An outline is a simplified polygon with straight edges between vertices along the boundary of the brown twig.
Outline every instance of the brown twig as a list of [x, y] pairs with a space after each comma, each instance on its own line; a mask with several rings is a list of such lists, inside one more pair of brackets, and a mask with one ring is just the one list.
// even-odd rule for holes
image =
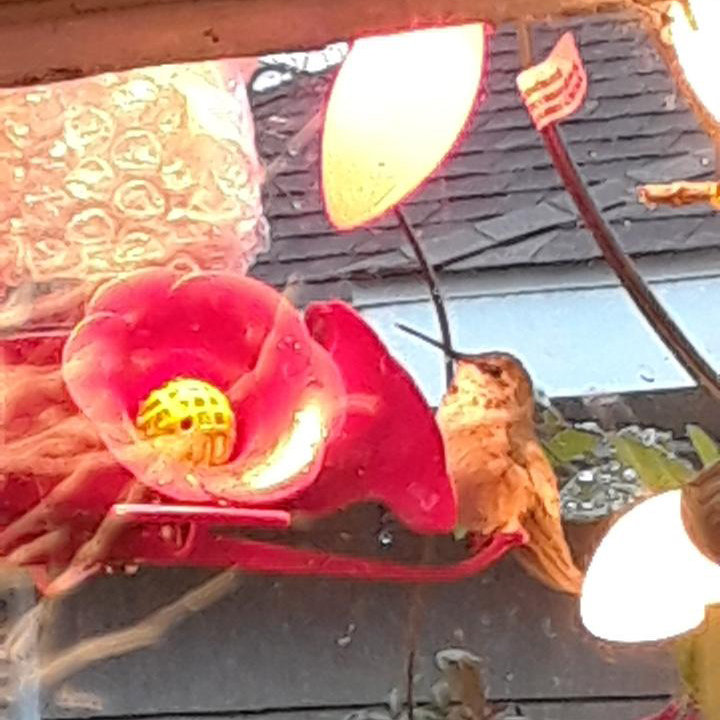
[[215, 576], [208, 581], [186, 593], [177, 600], [153, 613], [132, 627], [81, 641], [67, 650], [63, 651], [43, 664], [38, 674], [39, 685], [44, 689], [52, 688], [69, 676], [98, 661], [118, 656], [150, 646], [161, 639], [171, 628], [184, 620], [192, 614], [208, 607], [236, 589], [240, 583], [241, 575], [231, 568]]
[[60, 547], [68, 540], [69, 533], [66, 527], [53, 529], [27, 543], [20, 546], [8, 555], [7, 559], [7, 563], [18, 567], [29, 564], [38, 559], [44, 560], [52, 551]]
[[3, 307], [0, 311], [0, 329], [6, 329], [16, 327], [30, 323], [39, 323], [62, 313], [69, 315], [80, 312], [84, 304], [94, 290], [95, 284], [83, 284], [72, 288], [59, 290], [45, 296], [35, 298], [23, 296], [9, 307]]
[[704, 203], [710, 204], [716, 210], [720, 210], [720, 184], [716, 181], [676, 181], [671, 183], [649, 184], [638, 186], [637, 195], [639, 201], [651, 209], [661, 206], [681, 207], [695, 204]]
[[53, 489], [42, 501], [7, 526], [0, 534], [0, 551], [7, 549], [22, 537], [35, 531], [52, 513], [57, 506], [77, 491], [79, 487], [92, 478], [99, 470], [116, 466], [116, 462], [108, 451], [99, 451], [88, 454], [81, 458], [71, 473], [57, 485]]
[[270, 182], [281, 172], [283, 171], [288, 163], [288, 157], [296, 157], [320, 129], [324, 115], [324, 109], [316, 112], [300, 130], [294, 135], [290, 139], [286, 144], [282, 152], [273, 159], [268, 165], [265, 172], [265, 181]]
[[[78, 549], [66, 569], [56, 578], [49, 585], [45, 592], [48, 597], [54, 597], [68, 592], [75, 588], [84, 580], [97, 572], [103, 560], [107, 557], [112, 544], [129, 524], [129, 518], [108, 512], [91, 538]], [[125, 495], [124, 500], [129, 503], [138, 502], [144, 497], [146, 490], [144, 485], [136, 482], [130, 486]]]

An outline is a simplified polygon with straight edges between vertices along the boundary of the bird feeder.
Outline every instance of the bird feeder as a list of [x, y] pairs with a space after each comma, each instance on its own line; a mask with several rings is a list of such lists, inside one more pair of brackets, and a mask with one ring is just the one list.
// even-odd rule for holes
[[[236, 567], [255, 572], [418, 582], [447, 581], [479, 572], [525, 539], [519, 531], [474, 538], [467, 558], [447, 566], [408, 565], [290, 547], [281, 533], [363, 502], [381, 503], [411, 532], [433, 535], [449, 534], [457, 523], [457, 499], [446, 469], [442, 436], [432, 413], [407, 373], [389, 354], [375, 334], [351, 308], [340, 302], [316, 303], [301, 313], [277, 292], [259, 281], [228, 272], [182, 274], [166, 268], [139, 271], [103, 285], [86, 307], [85, 316], [69, 334], [40, 332], [3, 342], [6, 403], [2, 468], [8, 479], [1, 492], [0, 552], [8, 561], [33, 568], [38, 585], [49, 595], [63, 593], [100, 567], [133, 564]], [[282, 537], [272, 541], [245, 536], [257, 530], [277, 530]], [[220, 527], [234, 528], [241, 536], [217, 534]]]

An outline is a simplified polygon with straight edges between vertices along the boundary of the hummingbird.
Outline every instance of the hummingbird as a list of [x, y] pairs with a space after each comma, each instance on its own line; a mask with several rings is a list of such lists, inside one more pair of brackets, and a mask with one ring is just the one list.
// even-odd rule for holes
[[468, 533], [487, 536], [500, 532], [525, 532], [527, 543], [512, 553], [525, 571], [551, 589], [579, 596], [583, 575], [575, 564], [562, 527], [557, 478], [537, 436], [534, 419], [535, 399], [531, 377], [520, 361], [510, 354], [495, 352], [468, 354], [458, 352], [406, 325], [398, 324], [399, 329], [442, 350], [456, 363], [454, 377], [438, 408], [436, 417], [444, 442], [449, 474], [455, 486], [458, 499], [460, 528]]

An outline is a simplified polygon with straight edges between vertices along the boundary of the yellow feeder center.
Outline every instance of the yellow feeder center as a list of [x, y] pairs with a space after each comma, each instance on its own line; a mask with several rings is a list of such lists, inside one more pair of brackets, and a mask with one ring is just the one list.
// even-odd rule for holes
[[136, 420], [136, 426], [147, 439], [161, 452], [194, 465], [220, 465], [228, 462], [234, 446], [236, 434], [235, 417], [229, 402], [225, 395], [211, 384], [193, 378], [181, 378], [170, 381], [160, 388], [153, 390], [141, 404]]

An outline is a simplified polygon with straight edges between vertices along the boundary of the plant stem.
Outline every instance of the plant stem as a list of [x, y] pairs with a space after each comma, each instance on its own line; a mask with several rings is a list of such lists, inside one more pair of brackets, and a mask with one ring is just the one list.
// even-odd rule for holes
[[[397, 207], [396, 215], [402, 229], [415, 255], [428, 286], [438, 321], [443, 346], [449, 350], [452, 350], [451, 334], [449, 321], [444, 299], [436, 272], [431, 264], [427, 259], [415, 232], [401, 207]], [[453, 360], [447, 352], [445, 357], [446, 385], [450, 388], [453, 378]]]
[[645, 318], [688, 374], [716, 400], [720, 400], [720, 382], [714, 370], [700, 354], [682, 330], [670, 316], [640, 274], [631, 258], [626, 254], [619, 241], [593, 200], [579, 172], [557, 127], [552, 124], [540, 132], [555, 167], [586, 225], [592, 234], [606, 261]]

